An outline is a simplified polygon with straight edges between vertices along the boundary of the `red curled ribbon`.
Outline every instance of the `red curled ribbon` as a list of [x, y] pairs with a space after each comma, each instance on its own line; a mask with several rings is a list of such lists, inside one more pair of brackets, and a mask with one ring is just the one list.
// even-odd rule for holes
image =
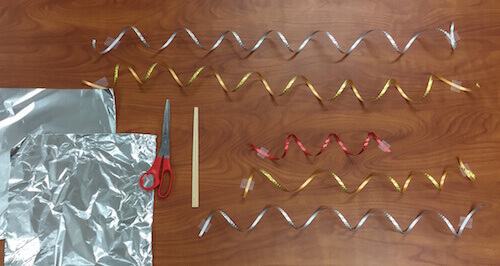
[[[353, 155], [345, 146], [340, 139], [337, 134], [331, 132], [328, 136], [319, 152], [314, 155], [307, 151], [307, 150], [295, 134], [291, 134], [287, 137], [283, 154], [279, 157], [274, 157], [269, 154], [265, 151], [251, 144], [250, 145], [253, 150], [271, 160], [278, 160], [286, 156], [289, 148], [290, 142], [290, 138], [292, 137], [303, 152], [308, 156], [317, 156], [321, 154], [326, 148], [333, 137], [334, 137], [338, 144], [344, 152], [348, 155]], [[388, 146], [381, 141], [375, 134], [374, 132], [370, 132], [367, 136], [362, 149], [356, 154], [358, 155], [365, 151], [368, 145], [371, 138], [378, 142], [380, 148], [388, 153], [392, 153]]]

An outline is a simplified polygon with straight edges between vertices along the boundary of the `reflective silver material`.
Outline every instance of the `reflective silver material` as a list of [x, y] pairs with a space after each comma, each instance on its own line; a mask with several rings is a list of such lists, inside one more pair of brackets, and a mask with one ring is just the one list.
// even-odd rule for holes
[[9, 210], [7, 216], [7, 225], [5, 256], [5, 265], [152, 265], [152, 247], [153, 193], [142, 190], [138, 183], [139, 175], [150, 168], [155, 156], [156, 144], [156, 136], [140, 134], [87, 134], [83, 135], [67, 134], [50, 134], [46, 135], [31, 135], [12, 151], [12, 176], [9, 182]]
[[[261, 45], [268, 35], [274, 32], [278, 35], [281, 41], [290, 52], [297, 54], [301, 52], [313, 36], [321, 32], [325, 34], [340, 53], [347, 55], [351, 53], [367, 35], [373, 32], [382, 32], [389, 41], [396, 52], [401, 55], [407, 52], [407, 51], [417, 38], [422, 32], [419, 32], [413, 35], [401, 51], [393, 38], [388, 32], [382, 29], [375, 29], [369, 30], [362, 34], [358, 38], [350, 47], [347, 51], [342, 50], [336, 39], [330, 32], [323, 30], [316, 30], [309, 34], [297, 49], [291, 48], [285, 36], [280, 31], [274, 30], [270, 30], [263, 34], [254, 46], [250, 49], [245, 46], [240, 36], [234, 31], [230, 30], [223, 32], [211, 48], [204, 47], [198, 40], [194, 33], [189, 28], [181, 28], [174, 31], [166, 42], [161, 47], [155, 50], [161, 51], [168, 47], [180, 31], [185, 31], [199, 48], [205, 50], [212, 51], [216, 49], [226, 37], [228, 34], [232, 34], [235, 39], [243, 50], [252, 53], [256, 51]], [[124, 35], [130, 28], [135, 32], [143, 44], [149, 48], [153, 49], [138, 29], [134, 26], [126, 26], [112, 43], [105, 49], [97, 52], [101, 54], [105, 54], [107, 53], [117, 46]], [[452, 50], [455, 50], [457, 46], [454, 29], [454, 22], [452, 22], [450, 28], [450, 33], [441, 28], [437, 28], [433, 29], [442, 33], [451, 45]], [[92, 47], [97, 51], [96, 44], [96, 40], [92, 39]]]
[[10, 89], [0, 88], [0, 238], [3, 239], [6, 226], [5, 215], [8, 202], [7, 191], [7, 186], [10, 175], [10, 150], [29, 134], [56, 133], [114, 133], [116, 129], [116, 117], [114, 95], [112, 90], [78, 89], [46, 89], [42, 88], [32, 89]]
[[214, 214], [218, 213], [222, 215], [225, 220], [229, 223], [233, 229], [243, 232], [248, 232], [253, 230], [268, 210], [274, 208], [278, 210], [288, 223], [292, 227], [297, 230], [301, 230], [307, 228], [318, 215], [323, 211], [331, 211], [337, 215], [348, 230], [353, 231], [360, 229], [367, 219], [373, 214], [377, 212], [382, 212], [390, 221], [394, 227], [399, 233], [404, 234], [409, 233], [423, 217], [429, 214], [435, 214], [444, 221], [448, 228], [454, 236], [459, 237], [462, 233], [468, 222], [476, 211], [480, 210], [485, 205], [480, 205], [472, 209], [465, 218], [461, 225], [460, 224], [457, 231], [449, 220], [445, 216], [438, 212], [425, 210], [420, 212], [420, 213], [410, 224], [406, 229], [402, 229], [397, 221], [393, 217], [390, 213], [377, 209], [371, 209], [363, 216], [355, 227], [351, 226], [341, 212], [333, 208], [325, 207], [323, 206], [318, 208], [302, 226], [297, 226], [288, 215], [280, 206], [268, 205], [262, 210], [252, 224], [247, 228], [239, 228], [224, 211], [218, 210], [211, 211], [202, 227], [198, 237], [202, 237], [206, 232], [212, 218]]
[[164, 113], [162, 129], [162, 137], [161, 141], [162, 141], [159, 152], [158, 153], [159, 156], [165, 156], [166, 158], [170, 158], [170, 102], [167, 98]]

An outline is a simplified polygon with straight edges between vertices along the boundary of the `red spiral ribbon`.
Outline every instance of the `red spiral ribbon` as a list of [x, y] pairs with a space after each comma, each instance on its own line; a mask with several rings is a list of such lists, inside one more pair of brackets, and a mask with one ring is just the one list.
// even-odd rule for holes
[[[305, 155], [310, 156], [317, 156], [321, 154], [326, 148], [330, 142], [333, 136], [338, 144], [344, 152], [348, 155], [353, 155], [345, 146], [340, 139], [337, 134], [331, 132], [328, 136], [319, 152], [314, 155], [307, 151], [307, 150], [295, 134], [291, 134], [287, 137], [283, 154], [279, 157], [274, 157], [269, 154], [265, 151], [254, 146], [255, 145], [250, 144], [251, 148], [259, 154], [261, 154], [265, 157], [271, 160], [278, 160], [286, 156], [289, 148], [290, 142], [290, 138], [293, 138]], [[356, 154], [358, 155], [365, 151], [368, 145], [371, 138], [378, 142], [380, 148], [388, 153], [392, 152], [387, 145], [382, 142], [375, 134], [374, 132], [370, 132], [367, 136], [362, 149]]]

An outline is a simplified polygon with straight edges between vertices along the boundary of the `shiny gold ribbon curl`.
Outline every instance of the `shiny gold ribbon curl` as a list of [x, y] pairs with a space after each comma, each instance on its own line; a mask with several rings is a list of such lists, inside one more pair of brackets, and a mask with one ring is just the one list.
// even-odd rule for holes
[[[188, 82], [184, 84], [172, 67], [167, 64], [154, 63], [148, 70], [143, 81], [139, 76], [135, 70], [131, 66], [126, 66], [128, 70], [137, 82], [141, 85], [145, 84], [150, 78], [154, 70], [159, 66], [165, 67], [178, 85], [182, 88], [188, 87], [200, 74], [203, 70], [207, 69], [212, 72], [221, 87], [226, 93], [235, 92], [242, 87], [245, 82], [254, 74], [258, 76], [264, 87], [273, 98], [275, 94], [271, 88], [265, 77], [259, 72], [255, 71], [246, 73], [241, 79], [234, 89], [230, 90], [225, 83], [217, 70], [210, 66], [209, 67], [203, 66], [198, 68], [192, 75]], [[429, 94], [435, 79], [445, 83], [452, 87], [464, 92], [472, 92], [472, 90], [457, 84], [437, 74], [432, 74], [430, 76], [424, 93], [420, 99], [424, 98]], [[311, 92], [319, 101], [323, 101], [323, 97], [319, 94], [307, 77], [301, 75], [297, 75], [292, 77], [285, 87], [279, 95], [282, 96], [290, 90], [297, 79], [302, 79]], [[377, 96], [371, 101], [376, 101], [383, 97], [391, 85], [392, 84], [395, 86], [399, 94], [408, 102], [414, 101], [404, 91], [398, 82], [394, 79], [388, 79], [383, 88]], [[334, 100], [344, 92], [348, 85], [349, 85], [357, 99], [364, 104], [365, 101], [357, 89], [355, 84], [351, 79], [347, 79], [342, 84], [335, 94], [330, 100]], [[114, 69], [113, 88], [116, 87], [119, 75], [120, 64], [117, 64]], [[93, 88], [100, 89], [107, 89], [106, 87], [90, 82], [86, 80], [82, 80], [83, 83]], [[480, 87], [478, 83], [476, 83], [476, 87]]]
[[[346, 194], [356, 194], [363, 190], [363, 189], [374, 177], [384, 177], [388, 178], [396, 190], [401, 193], [405, 193], [409, 186], [412, 179], [418, 174], [423, 174], [438, 190], [442, 190], [448, 173], [448, 167], [446, 167], [441, 176], [439, 181], [431, 175], [425, 172], [411, 171], [402, 188], [397, 181], [392, 177], [388, 175], [383, 175], [379, 173], [372, 173], [354, 190], [349, 190], [340, 177], [335, 172], [329, 172], [340, 186]], [[301, 191], [313, 180], [317, 177], [317, 175], [327, 171], [321, 170], [316, 171], [310, 176], [296, 189], [287, 189], [281, 184], [269, 173], [263, 169], [254, 169], [251, 173], [247, 181], [243, 194], [243, 198], [247, 197], [255, 172], [259, 172], [263, 175], [279, 189], [286, 192], [297, 193]], [[460, 169], [470, 181], [476, 181], [476, 175], [468, 168], [464, 164], [460, 158], [458, 158], [458, 165]]]

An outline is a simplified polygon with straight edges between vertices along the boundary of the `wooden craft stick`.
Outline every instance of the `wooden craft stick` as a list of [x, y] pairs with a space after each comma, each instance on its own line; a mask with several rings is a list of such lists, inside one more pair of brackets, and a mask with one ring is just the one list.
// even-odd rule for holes
[[193, 130], [192, 165], [192, 208], [199, 208], [199, 132], [198, 111], [198, 107], [194, 107], [193, 124]]

